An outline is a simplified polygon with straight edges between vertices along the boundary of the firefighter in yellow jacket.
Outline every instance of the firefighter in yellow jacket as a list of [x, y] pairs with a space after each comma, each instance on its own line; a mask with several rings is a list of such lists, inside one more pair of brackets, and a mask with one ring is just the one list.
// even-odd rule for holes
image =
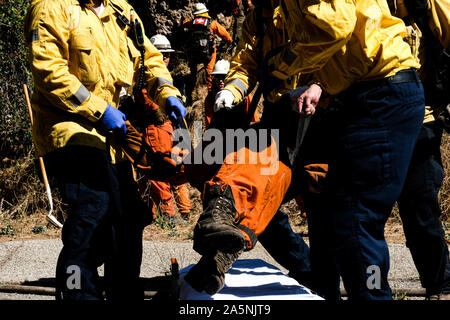
[[[57, 283], [57, 298], [68, 299], [102, 299], [102, 290], [99, 286], [97, 267], [105, 262], [105, 290], [108, 298], [143, 298], [138, 282], [141, 258], [143, 220], [136, 185], [131, 177], [129, 163], [122, 161], [122, 154], [114, 141], [126, 132], [125, 115], [117, 109], [121, 88], [131, 86], [140, 73], [151, 98], [172, 118], [184, 116], [186, 111], [179, 99], [180, 93], [172, 84], [172, 79], [163, 61], [161, 53], [151, 44], [147, 37], [136, 37], [135, 26], [141, 23], [131, 6], [124, 0], [105, 1], [47, 0], [32, 0], [25, 23], [25, 33], [30, 51], [30, 62], [35, 85], [32, 98], [33, 118], [33, 137], [38, 155], [43, 156], [68, 208], [66, 221], [62, 231], [63, 248], [59, 256], [56, 275]], [[138, 73], [142, 56], [146, 67]]]
[[423, 88], [415, 73], [419, 65], [414, 58], [407, 43], [402, 40], [406, 30], [404, 23], [391, 15], [387, 3], [373, 0], [351, 1], [346, 0], [324, 1], [282, 0], [280, 4], [290, 42], [279, 52], [268, 60], [265, 70], [261, 72], [267, 91], [276, 84], [298, 73], [311, 73], [319, 86], [313, 85], [297, 98], [297, 110], [314, 113], [317, 103], [323, 94], [335, 95], [334, 135], [330, 136], [331, 144], [327, 185], [311, 216], [314, 228], [310, 238], [312, 270], [315, 275], [315, 291], [330, 299], [339, 299], [339, 276], [341, 276], [350, 299], [391, 299], [391, 291], [387, 279], [389, 268], [389, 256], [384, 234], [384, 225], [402, 189], [416, 139], [419, 133], [425, 110]]
[[[291, 182], [291, 170], [287, 162], [281, 160], [280, 141], [272, 137], [272, 143], [264, 148], [243, 147], [235, 152], [227, 152], [223, 163], [211, 179], [205, 179], [203, 196], [204, 210], [194, 229], [194, 249], [203, 256], [194, 268], [186, 275], [185, 280], [198, 291], [204, 290], [211, 295], [223, 287], [226, 272], [243, 251], [253, 248], [260, 236], [268, 241], [263, 240], [265, 246], [270, 246], [274, 239], [283, 239], [285, 247], [281, 250], [272, 250], [271, 254], [277, 251], [276, 256], [285, 262], [290, 271], [304, 273], [303, 282], [309, 272], [309, 249], [300, 237], [293, 238], [289, 223], [281, 218], [282, 214], [277, 212], [285, 197]], [[241, 39], [225, 80], [227, 86], [217, 94], [214, 107], [215, 111], [214, 120], [224, 117], [218, 121], [223, 123], [223, 118], [231, 120], [228, 125], [233, 126], [240, 120], [236, 117], [246, 118], [244, 112], [240, 114], [236, 105], [243, 101], [257, 82], [256, 74], [260, 63], [271, 50], [287, 43], [286, 33], [278, 10], [274, 10], [272, 2], [259, 5], [248, 15], [244, 24]], [[293, 76], [266, 96], [263, 119], [266, 114], [266, 107], [270, 109], [276, 108], [275, 103], [283, 94], [297, 87], [299, 76]], [[262, 126], [250, 127], [250, 130], [272, 128], [272, 114], [267, 117]], [[269, 235], [265, 231], [270, 222], [277, 229]], [[186, 166], [186, 172], [191, 176], [190, 172], [194, 166]], [[288, 256], [295, 256], [295, 259], [283, 259]], [[269, 153], [273, 159], [264, 159]], [[260, 96], [256, 93], [254, 99], [259, 100]], [[275, 121], [278, 130], [281, 124]], [[259, 159], [256, 163], [248, 159]], [[290, 111], [290, 102], [286, 105]], [[234, 107], [232, 111], [225, 110]], [[264, 143], [261, 139], [260, 146]]]
[[[251, 11], [248, 15], [243, 26], [241, 39], [236, 50], [236, 53], [231, 62], [230, 69], [225, 80], [225, 91], [221, 91], [217, 97], [215, 109], [218, 110], [222, 107], [229, 108], [234, 104], [242, 102], [247, 95], [252, 91], [258, 81], [257, 73], [262, 60], [273, 50], [281, 47], [287, 44], [289, 40], [279, 8], [275, 8], [273, 11], [260, 9]], [[283, 94], [294, 89], [299, 85], [300, 75], [298, 74], [289, 77], [281, 84], [272, 90], [265, 96], [265, 100], [272, 102], [276, 102]]]

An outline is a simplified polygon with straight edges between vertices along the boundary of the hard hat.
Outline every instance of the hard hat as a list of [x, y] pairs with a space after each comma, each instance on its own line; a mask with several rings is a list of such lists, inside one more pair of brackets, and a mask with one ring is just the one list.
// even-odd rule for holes
[[226, 75], [228, 72], [230, 68], [230, 62], [226, 60], [220, 60], [215, 63], [213, 70], [211, 73], [211, 75], [221, 74], [222, 75]]
[[165, 36], [160, 34], [156, 34], [150, 38], [150, 40], [155, 47], [161, 52], [173, 52], [176, 51], [172, 49], [169, 41]]
[[205, 5], [206, 4], [200, 3], [195, 3], [194, 6], [194, 10], [195, 10], [193, 14], [195, 15], [207, 12], [209, 11]]

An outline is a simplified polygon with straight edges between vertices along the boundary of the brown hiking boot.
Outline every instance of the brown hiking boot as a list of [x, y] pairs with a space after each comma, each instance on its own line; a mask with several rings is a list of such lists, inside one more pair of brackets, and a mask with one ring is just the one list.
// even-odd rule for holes
[[204, 211], [199, 218], [195, 227], [193, 236], [194, 244], [193, 246], [194, 250], [203, 255], [207, 254], [212, 255], [218, 250], [227, 253], [237, 253], [246, 247], [246, 243], [244, 235], [241, 230], [237, 227], [238, 219], [239, 215], [235, 207], [234, 200], [230, 186], [217, 184], [209, 187], [204, 196]]
[[230, 269], [232, 265], [243, 251], [243, 250], [236, 253], [229, 254], [219, 251], [214, 255], [204, 255], [195, 266], [192, 267], [184, 278], [186, 282], [190, 284], [192, 288], [199, 292], [204, 291], [209, 294], [212, 295], [220, 291], [224, 286], [226, 272]]

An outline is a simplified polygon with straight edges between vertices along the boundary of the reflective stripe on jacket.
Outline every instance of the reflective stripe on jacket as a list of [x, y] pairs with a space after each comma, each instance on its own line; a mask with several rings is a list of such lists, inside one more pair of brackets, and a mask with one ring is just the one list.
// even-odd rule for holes
[[[124, 0], [104, 1], [105, 9], [99, 18], [93, 10], [80, 5], [77, 0], [33, 0], [29, 8], [25, 24], [25, 31], [30, 51], [31, 68], [34, 80], [32, 103], [34, 117], [33, 136], [38, 156], [69, 144], [94, 146], [106, 151], [105, 137], [96, 130], [96, 123], [102, 116], [108, 103], [117, 108], [121, 88], [131, 86], [135, 80], [140, 64], [140, 53], [133, 41], [127, 34], [129, 27], [119, 22], [119, 14], [112, 6], [118, 7], [126, 18], [130, 19], [131, 6]], [[146, 36], [144, 42], [146, 50], [145, 57], [146, 72], [145, 79], [150, 95], [160, 106], [165, 107], [165, 101], [168, 96], [180, 96], [179, 92], [172, 84], [172, 79], [162, 59], [162, 55], [151, 43]]]
[[391, 76], [401, 70], [413, 67], [419, 68], [417, 61], [412, 57], [410, 49], [407, 43], [403, 41], [406, 29], [402, 20], [391, 15], [386, 1], [368, 0], [339, 0], [327, 1], [281, 0], [280, 4], [291, 44], [269, 60], [269, 67], [273, 75], [281, 79], [285, 79], [300, 72], [310, 73], [315, 72], [315, 76], [321, 83], [325, 91], [331, 94], [336, 94], [346, 89], [354, 82], [372, 80]]

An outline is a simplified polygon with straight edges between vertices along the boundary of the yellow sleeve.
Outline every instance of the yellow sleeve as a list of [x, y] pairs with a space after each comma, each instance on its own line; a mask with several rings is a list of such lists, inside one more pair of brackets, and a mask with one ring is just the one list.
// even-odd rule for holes
[[181, 94], [177, 88], [173, 84], [173, 80], [170, 73], [164, 63], [162, 54], [152, 45], [149, 39], [146, 36], [144, 42], [146, 48], [145, 61], [146, 70], [145, 75], [149, 93], [151, 98], [165, 111], [165, 107], [166, 99], [170, 96], [178, 97], [181, 101]]
[[446, 49], [450, 48], [450, 2], [447, 0], [428, 0], [429, 14], [429, 21], [430, 27], [434, 34], [440, 42], [442, 46]]
[[301, 73], [309, 73], [322, 68], [334, 54], [338, 52], [350, 39], [356, 23], [356, 10], [354, 1], [350, 0], [323, 0], [319, 1], [301, 0], [282, 0], [281, 3], [282, 14], [286, 22], [286, 27], [291, 40], [290, 44], [279, 53], [269, 60], [269, 69], [273, 75], [281, 79], [286, 79], [294, 75]]
[[29, 48], [31, 70], [33, 75], [35, 88], [49, 103], [51, 107], [59, 108], [67, 112], [80, 115], [91, 121], [97, 121], [102, 115], [107, 106], [107, 102], [88, 91], [78, 78], [69, 72], [68, 62], [69, 56], [69, 40], [70, 32], [68, 25], [68, 15], [61, 2], [55, 1], [39, 1], [32, 4], [28, 11], [25, 27], [25, 34]]
[[230, 90], [235, 97], [234, 103], [239, 103], [244, 100], [248, 93], [252, 91], [257, 81], [256, 74], [259, 62], [258, 59], [258, 49], [256, 33], [257, 33], [257, 28], [254, 11], [252, 11], [247, 17], [242, 28], [242, 35], [238, 44], [235, 56], [233, 58], [230, 64], [230, 69], [225, 80], [226, 84], [225, 89]]
[[[144, 33], [144, 40], [145, 54], [144, 58], [145, 70], [145, 82], [147, 86], [147, 90], [150, 96], [160, 107], [165, 112], [166, 99], [170, 96], [178, 97], [182, 102], [182, 96], [178, 89], [173, 84], [173, 80], [171, 75], [164, 63], [162, 54], [160, 52], [151, 42], [148, 37]], [[135, 69], [136, 74], [139, 74], [140, 63], [141, 59], [140, 58], [136, 60]], [[136, 20], [142, 21], [136, 13], [134, 13]]]

